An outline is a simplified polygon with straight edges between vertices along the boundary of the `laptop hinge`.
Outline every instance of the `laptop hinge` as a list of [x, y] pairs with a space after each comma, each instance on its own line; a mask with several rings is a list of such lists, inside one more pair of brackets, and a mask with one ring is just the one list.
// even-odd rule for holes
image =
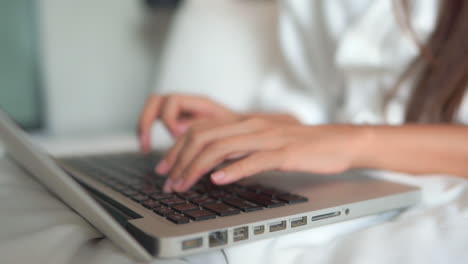
[[134, 219], [142, 218], [143, 217], [130, 209], [122, 205], [108, 197], [104, 194], [97, 191], [83, 183], [80, 182], [81, 184], [98, 203], [122, 226], [129, 232], [131, 236], [135, 238], [151, 255], [156, 256], [158, 252], [158, 242], [156, 238], [149, 235], [143, 232], [128, 221]]

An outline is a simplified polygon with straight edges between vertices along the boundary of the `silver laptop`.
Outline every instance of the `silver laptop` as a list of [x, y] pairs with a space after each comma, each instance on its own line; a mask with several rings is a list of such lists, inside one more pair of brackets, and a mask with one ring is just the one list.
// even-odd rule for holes
[[184, 193], [168, 194], [161, 191], [165, 178], [153, 172], [153, 167], [162, 154], [146, 155], [131, 153], [68, 157], [51, 157], [34, 146], [26, 135], [0, 110], [0, 138], [7, 147], [8, 156], [44, 185], [53, 193], [125, 251], [140, 260], [148, 260], [154, 257], [169, 258], [191, 255], [276, 236], [391, 210], [403, 209], [419, 202], [421, 192], [415, 187], [388, 182], [371, 178], [357, 172], [325, 176], [300, 173], [288, 173], [270, 172], [261, 174], [227, 186], [215, 186], [207, 179], [200, 180], [191, 190]]

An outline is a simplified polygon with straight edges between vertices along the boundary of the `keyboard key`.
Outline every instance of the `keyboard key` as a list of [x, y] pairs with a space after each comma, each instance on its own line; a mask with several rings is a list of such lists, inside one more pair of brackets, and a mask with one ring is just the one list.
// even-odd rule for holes
[[198, 221], [205, 220], [209, 219], [216, 218], [216, 215], [213, 213], [209, 211], [201, 209], [197, 209], [199, 210], [194, 210], [185, 212], [184, 214], [193, 220]]
[[202, 206], [207, 209], [216, 213], [217, 215], [221, 216], [225, 216], [239, 214], [240, 212], [240, 210], [236, 208], [232, 207], [222, 203], [215, 203], [211, 204], [206, 204]]
[[188, 223], [190, 222], [189, 218], [188, 218], [181, 214], [170, 214], [166, 216], [167, 219], [177, 224], [183, 224]]
[[153, 211], [158, 214], [164, 217], [170, 214], [176, 213], [173, 210], [167, 207], [156, 207], [158, 208], [154, 208]]
[[260, 190], [259, 189], [263, 186], [259, 184], [248, 184], [250, 185], [245, 185], [245, 188], [250, 191], [257, 193], [260, 193]]
[[157, 193], [150, 195], [151, 198], [155, 200], [159, 200], [172, 198], [176, 198], [176, 196], [172, 194], [168, 193], [164, 193], [160, 192], [161, 193]]
[[289, 204], [293, 204], [297, 203], [306, 202], [308, 201], [308, 198], [302, 196], [291, 194], [282, 194], [284, 195], [279, 195], [277, 198]]
[[279, 195], [286, 194], [286, 192], [276, 189], [268, 187], [263, 186], [259, 184], [255, 184], [251, 185], [247, 185], [246, 188], [251, 191], [256, 193], [266, 195], [272, 197], [270, 198], [275, 198]]
[[161, 203], [167, 206], [173, 206], [178, 204], [182, 204], [186, 203], [186, 201], [177, 197], [175, 198], [171, 198], [160, 200]]
[[161, 189], [162, 189], [163, 185], [164, 186], [166, 179], [165, 177], [161, 177], [156, 175], [153, 175], [153, 177], [151, 181], [152, 182]]
[[212, 191], [209, 193], [207, 195], [214, 199], [219, 200], [220, 200], [232, 197], [233, 195], [233, 194], [226, 192], [222, 190], [215, 190], [217, 191]]
[[235, 184], [230, 184], [225, 186], [219, 187], [226, 191], [232, 193], [236, 193], [245, 191], [246, 189], [245, 187], [239, 184], [233, 183]]
[[250, 191], [246, 191], [244, 192], [238, 193], [238, 197], [239, 196], [250, 201], [268, 208], [278, 207], [284, 205], [284, 202], [277, 200], [265, 195], [254, 193]]
[[198, 206], [191, 203], [183, 203], [185, 204], [180, 204], [172, 206], [172, 209], [181, 213], [182, 213], [193, 210], [199, 209], [199, 207]]
[[150, 183], [145, 183], [143, 187], [138, 190], [141, 193], [147, 195], [155, 194], [156, 193], [160, 193], [161, 191], [161, 190], [157, 185]]
[[196, 198], [201, 196], [200, 194], [194, 191], [186, 191], [188, 192], [178, 193], [176, 195], [184, 199], [189, 199]]
[[219, 187], [210, 183], [202, 182], [204, 183], [200, 182], [196, 184], [192, 187], [192, 191], [193, 190], [203, 195], [208, 193], [219, 188]]
[[147, 200], [142, 202], [142, 205], [147, 208], [150, 209], [157, 208], [155, 207], [160, 207], [162, 206], [160, 202], [150, 199]]
[[258, 189], [262, 194], [270, 196], [272, 198], [278, 198], [279, 194], [280, 195], [286, 194], [286, 192], [271, 188], [268, 188], [262, 187]]
[[154, 184], [157, 185], [157, 186], [160, 190], [161, 193], [163, 190], [164, 185], [165, 185], [164, 181], [162, 182], [155, 181]]
[[230, 205], [240, 209], [241, 210], [245, 212], [249, 212], [254, 211], [261, 210], [264, 208], [263, 207], [252, 202], [238, 198], [232, 197], [233, 198], [224, 199], [223, 202]]
[[203, 197], [199, 197], [191, 199], [190, 200], [190, 201], [198, 205], [202, 205], [211, 203], [215, 203], [217, 201], [211, 198], [206, 196], [201, 196]]

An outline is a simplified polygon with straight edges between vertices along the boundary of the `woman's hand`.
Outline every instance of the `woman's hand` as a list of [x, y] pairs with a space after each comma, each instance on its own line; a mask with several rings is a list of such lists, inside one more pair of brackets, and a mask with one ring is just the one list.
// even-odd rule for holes
[[177, 141], [157, 168], [158, 172], [163, 174], [171, 172], [164, 188], [166, 192], [175, 191], [182, 192], [187, 190], [201, 177], [228, 159], [236, 159], [233, 163], [215, 172], [211, 176], [212, 181], [217, 184], [227, 184], [260, 172], [272, 170], [289, 171], [297, 171], [319, 173], [338, 173], [354, 167], [359, 163], [358, 148], [366, 137], [366, 133], [358, 127], [348, 125], [306, 126], [301, 125], [296, 122], [282, 122], [274, 118], [263, 118], [255, 115], [233, 120], [197, 122], [181, 137]]
[[245, 114], [236, 113], [206, 97], [187, 95], [170, 94], [172, 95], [153, 95], [148, 99], [140, 118], [139, 127], [140, 141], [141, 149], [145, 152], [149, 152], [151, 148], [151, 130], [154, 120], [161, 119], [170, 132], [173, 137], [177, 138], [186, 132], [194, 122], [198, 122], [202, 120], [211, 121], [215, 120], [224, 122], [243, 119], [247, 116], [254, 117], [259, 117], [280, 122], [294, 123], [299, 124], [298, 120], [291, 116], [286, 114], [265, 114], [261, 113]]
[[154, 120], [161, 119], [170, 132], [174, 137], [178, 137], [184, 133], [190, 126], [193, 122], [205, 119], [210, 120], [227, 120], [239, 118], [240, 115], [232, 111], [208, 98], [204, 97], [187, 95], [180, 95], [173, 94], [169, 95], [152, 95], [147, 101], [143, 111], [140, 117], [139, 127], [140, 141], [141, 149], [145, 152], [149, 152], [151, 148], [150, 146], [151, 138], [151, 130]]

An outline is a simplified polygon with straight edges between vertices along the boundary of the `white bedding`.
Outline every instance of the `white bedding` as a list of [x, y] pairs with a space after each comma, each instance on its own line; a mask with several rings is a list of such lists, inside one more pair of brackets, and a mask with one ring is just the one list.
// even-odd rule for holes
[[[446, 176], [437, 176], [415, 177], [392, 173], [379, 172], [375, 176], [418, 185], [423, 189], [423, 202], [418, 206], [408, 210], [399, 215], [394, 212], [354, 220], [239, 246], [216, 252], [175, 260], [154, 260], [152, 263], [339, 263], [468, 263], [468, 198], [467, 181], [458, 178]], [[134, 261], [126, 256], [107, 239], [102, 237], [93, 227], [52, 195], [33, 179], [0, 154], [0, 263], [111, 263], [115, 264], [134, 263]], [[117, 145], [109, 143], [100, 143], [103, 148]], [[128, 146], [135, 144], [118, 140], [122, 144]], [[70, 145], [61, 143], [61, 147], [65, 146], [69, 149]], [[55, 148], [56, 153], [64, 149]]]

